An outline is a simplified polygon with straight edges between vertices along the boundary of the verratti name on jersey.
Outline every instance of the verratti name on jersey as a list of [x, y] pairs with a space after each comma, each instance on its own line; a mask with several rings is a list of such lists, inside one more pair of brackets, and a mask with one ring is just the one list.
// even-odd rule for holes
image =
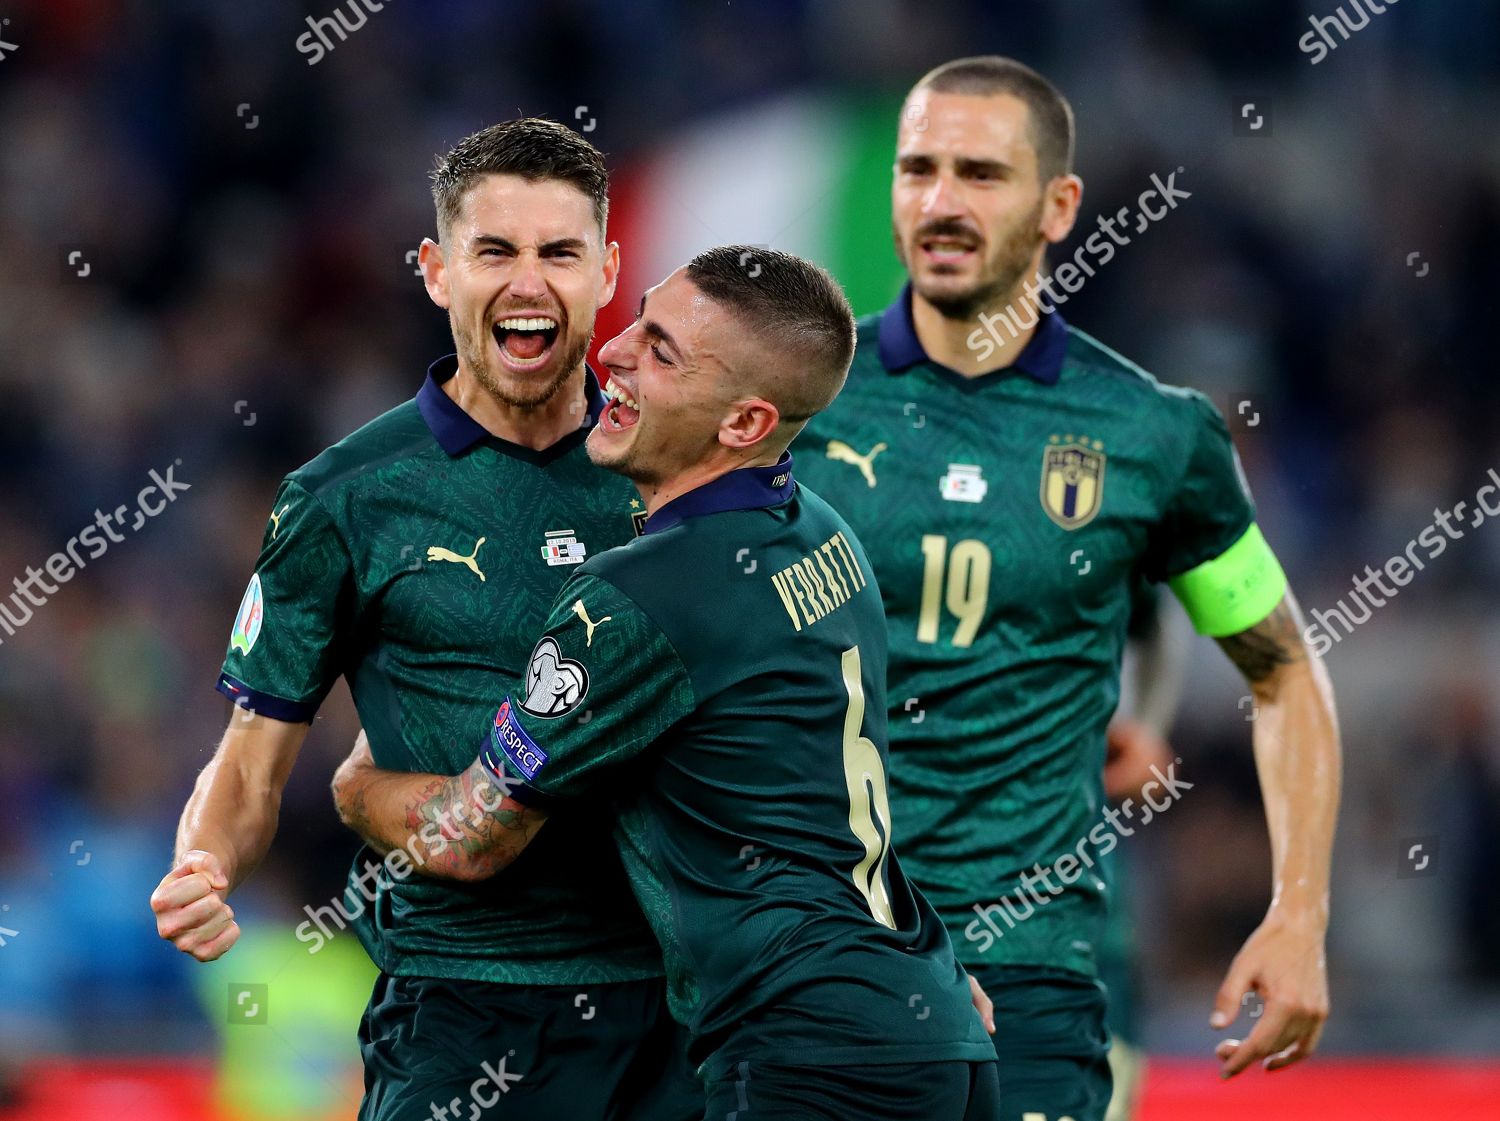
[[796, 632], [820, 621], [845, 604], [868, 584], [868, 579], [841, 530], [802, 558], [772, 574], [771, 580]]

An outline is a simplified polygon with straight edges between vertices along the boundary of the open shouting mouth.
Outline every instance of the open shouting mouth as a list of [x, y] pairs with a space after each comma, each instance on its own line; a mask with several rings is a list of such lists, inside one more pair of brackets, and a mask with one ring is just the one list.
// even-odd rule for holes
[[524, 371], [538, 367], [546, 363], [551, 354], [559, 334], [559, 326], [556, 319], [543, 315], [509, 317], [498, 321], [492, 331], [503, 359], [515, 369]]
[[641, 413], [640, 407], [629, 388], [612, 375], [609, 385], [604, 389], [604, 393], [609, 402], [600, 419], [600, 427], [607, 432], [621, 432], [634, 426], [639, 421]]
[[922, 237], [918, 242], [924, 259], [929, 265], [942, 266], [952, 266], [967, 263], [974, 259], [978, 248], [978, 240], [970, 236], [957, 234]]

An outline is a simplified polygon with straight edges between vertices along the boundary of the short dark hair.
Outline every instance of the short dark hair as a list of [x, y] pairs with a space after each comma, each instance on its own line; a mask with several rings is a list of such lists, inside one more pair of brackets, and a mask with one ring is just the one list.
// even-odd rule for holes
[[1037, 156], [1039, 174], [1044, 181], [1072, 172], [1075, 141], [1074, 115], [1069, 102], [1049, 80], [1019, 61], [999, 55], [985, 55], [952, 60], [930, 71], [919, 80], [908, 95], [908, 99], [920, 90], [975, 96], [1011, 95], [1025, 103], [1029, 112], [1029, 135]]
[[855, 324], [850, 304], [838, 283], [824, 268], [789, 253], [746, 245], [733, 245], [711, 248], [695, 256], [686, 267], [686, 278], [708, 297], [732, 310], [756, 338], [765, 340], [776, 353], [786, 355], [786, 362], [760, 372], [767, 377], [767, 396], [781, 411], [783, 421], [800, 424], [829, 405], [842, 387], [855, 351]]
[[588, 141], [565, 125], [543, 118], [520, 118], [491, 125], [462, 139], [450, 152], [439, 158], [430, 177], [440, 236], [445, 237], [460, 213], [467, 192], [483, 177], [493, 174], [514, 174], [529, 181], [556, 180], [570, 183], [591, 200], [602, 237], [607, 223], [609, 177], [602, 154]]

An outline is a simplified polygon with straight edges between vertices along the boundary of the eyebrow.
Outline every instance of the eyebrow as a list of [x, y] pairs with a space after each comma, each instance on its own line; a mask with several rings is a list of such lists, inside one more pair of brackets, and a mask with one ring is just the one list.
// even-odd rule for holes
[[[640, 324], [645, 333], [655, 341], [663, 343], [679, 358], [683, 357], [683, 352], [671, 335], [656, 320], [645, 320]], [[646, 299], [644, 293], [637, 310], [637, 320], [641, 319], [644, 313]]]
[[[1013, 166], [1002, 160], [967, 157], [957, 157], [954, 162], [958, 174], [969, 174], [977, 172], [987, 172], [995, 174], [1009, 174], [1015, 171]], [[916, 152], [898, 156], [898, 166], [909, 164], [935, 164], [939, 161], [927, 153]]]
[[[587, 244], [583, 239], [575, 237], [567, 237], [544, 242], [538, 247], [540, 253], [569, 249], [581, 252], [586, 249]], [[492, 234], [478, 234], [471, 241], [476, 246], [492, 246], [515, 252], [518, 247], [508, 239]]]

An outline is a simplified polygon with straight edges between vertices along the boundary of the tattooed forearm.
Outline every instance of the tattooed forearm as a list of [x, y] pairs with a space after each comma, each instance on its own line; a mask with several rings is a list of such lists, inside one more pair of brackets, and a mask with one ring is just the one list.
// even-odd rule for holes
[[546, 821], [546, 812], [522, 805], [508, 797], [508, 786], [478, 761], [459, 775], [449, 777], [379, 770], [358, 752], [337, 771], [332, 789], [341, 820], [383, 855], [403, 849], [411, 864], [423, 874], [439, 878], [470, 880], [485, 879], [511, 864]]
[[347, 804], [340, 806], [341, 816], [345, 825], [352, 829], [358, 834], [374, 849], [384, 856], [394, 846], [379, 834], [371, 815], [368, 803], [368, 788], [361, 786], [353, 790]]
[[1255, 626], [1237, 634], [1217, 640], [1222, 649], [1253, 685], [1264, 683], [1281, 667], [1305, 660], [1307, 651], [1302, 634], [1302, 618], [1293, 594], [1289, 590], [1272, 613]]
[[514, 862], [547, 818], [545, 813], [511, 800], [482, 765], [477, 763], [459, 775], [430, 782], [406, 802], [406, 825], [414, 839], [413, 852], [422, 854], [425, 874], [448, 878], [481, 879], [494, 874]]

